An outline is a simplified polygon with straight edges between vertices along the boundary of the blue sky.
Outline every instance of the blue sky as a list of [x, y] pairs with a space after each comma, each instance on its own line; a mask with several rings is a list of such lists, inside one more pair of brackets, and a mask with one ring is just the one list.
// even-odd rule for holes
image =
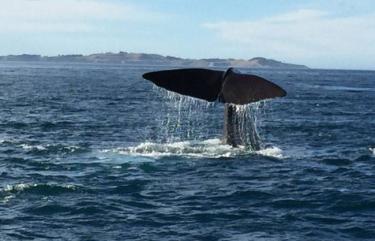
[[313, 1], [301, 0], [275, 0], [271, 1], [255, 0], [100, 0], [0, 0], [0, 55], [28, 53], [46, 55], [69, 54], [86, 54], [102, 52], [116, 52], [121, 51], [154, 53], [189, 58], [206, 58], [211, 57], [248, 59], [253, 57], [260, 56], [293, 63], [303, 64], [316, 68], [375, 69], [375, 2], [371, 0], [317, 0]]

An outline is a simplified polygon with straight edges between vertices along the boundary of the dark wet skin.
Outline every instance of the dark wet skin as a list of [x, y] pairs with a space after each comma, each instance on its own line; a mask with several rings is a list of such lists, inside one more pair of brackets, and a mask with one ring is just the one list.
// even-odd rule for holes
[[225, 104], [224, 113], [224, 126], [223, 143], [230, 145], [234, 147], [238, 147], [240, 145], [245, 146], [249, 146], [253, 150], [260, 150], [260, 143], [258, 134], [256, 132], [255, 124], [251, 121], [250, 123], [251, 127], [251, 132], [249, 136], [249, 141], [247, 142], [243, 139], [239, 129], [238, 130], [239, 122], [239, 118], [234, 105], [229, 104]]

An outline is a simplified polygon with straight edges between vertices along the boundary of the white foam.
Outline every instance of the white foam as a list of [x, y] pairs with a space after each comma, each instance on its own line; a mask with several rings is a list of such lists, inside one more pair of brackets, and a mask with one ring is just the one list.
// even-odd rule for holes
[[45, 146], [41, 145], [34, 145], [22, 144], [19, 146], [25, 150], [46, 150], [47, 148]]
[[375, 156], [375, 147], [371, 147], [370, 146], [369, 151], [373, 153], [371, 154]]
[[5, 195], [2, 199], [1, 202], [3, 203], [7, 203], [12, 199], [16, 197], [15, 192], [21, 192], [31, 187], [35, 187], [36, 185], [37, 184], [33, 184], [19, 183], [21, 184], [9, 185], [10, 184], [6, 185], [3, 189], [0, 189], [0, 193], [5, 193]]
[[7, 185], [3, 188], [1, 189], [0, 187], [0, 197], [4, 194], [5, 194], [1, 200], [0, 198], [0, 202], [5, 203], [9, 202], [11, 199], [15, 198], [17, 193], [20, 193], [31, 188], [33, 188], [37, 187], [41, 185], [53, 186], [66, 188], [69, 189], [74, 190], [78, 187], [77, 186], [70, 184], [61, 184], [63, 185], [57, 184], [44, 184], [26, 183], [18, 183], [20, 184]]
[[[50, 148], [58, 147], [58, 145], [51, 144], [41, 145], [35, 145], [25, 144], [21, 144], [18, 146], [25, 150], [31, 150], [44, 151], [49, 149]], [[70, 145], [72, 146], [62, 146], [61, 149], [68, 152], [72, 153], [81, 148], [78, 146]]]
[[220, 139], [210, 139], [202, 141], [186, 141], [166, 143], [145, 142], [133, 147], [108, 149], [100, 151], [103, 153], [113, 153], [123, 155], [150, 157], [155, 158], [169, 156], [179, 156], [197, 158], [214, 158], [233, 157], [241, 155], [256, 154], [278, 158], [283, 158], [281, 149], [276, 147], [272, 147], [262, 150], [254, 152], [243, 146], [240, 146], [235, 148], [229, 145], [223, 144]]
[[63, 147], [64, 149], [65, 150], [66, 150], [72, 153], [80, 149], [82, 147], [72, 145], [71, 146], [67, 146]]
[[4, 192], [21, 191], [22, 191], [31, 187], [35, 187], [38, 185], [36, 184], [31, 184], [19, 183], [21, 184], [10, 185], [6, 185], [4, 189], [3, 190]]
[[66, 145], [55, 143], [57, 144], [36, 144], [24, 143], [24, 140], [20, 139], [9, 138], [6, 136], [0, 136], [0, 144], [5, 144], [10, 143], [25, 150], [30, 151], [36, 150], [39, 151], [44, 151], [50, 149], [57, 148], [57, 149], [72, 153], [80, 149], [81, 149], [81, 147], [74, 145], [64, 146]]
[[204, 141], [186, 141], [167, 143], [161, 143], [145, 142], [133, 147], [121, 148], [117, 148], [101, 151], [106, 153], [110, 152], [125, 155], [152, 157], [175, 156], [198, 157], [207, 157], [214, 158], [225, 157], [229, 157], [234, 154], [233, 148], [230, 146], [221, 144], [220, 139], [212, 139]]
[[279, 159], [283, 159], [284, 158], [283, 153], [281, 149], [277, 147], [270, 147], [268, 148], [262, 149], [258, 151], [256, 151], [256, 153], [264, 156], [274, 157]]
[[53, 186], [66, 188], [68, 189], [72, 189], [72, 190], [76, 189], [76, 186], [71, 184], [44, 184], [26, 183], [18, 183], [20, 184], [8, 185], [10, 184], [6, 185], [3, 189], [0, 189], [1, 192], [21, 192], [30, 188], [37, 187], [41, 185], [45, 185], [53, 187]]

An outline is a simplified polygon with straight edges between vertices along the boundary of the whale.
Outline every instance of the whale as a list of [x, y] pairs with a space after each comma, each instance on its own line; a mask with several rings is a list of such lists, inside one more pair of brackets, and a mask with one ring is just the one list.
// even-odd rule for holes
[[[164, 89], [183, 95], [204, 100], [210, 102], [218, 102], [224, 104], [224, 127], [223, 142], [234, 147], [245, 144], [240, 136], [238, 125], [239, 125], [239, 118], [236, 106], [241, 105], [245, 105], [263, 100], [286, 96], [287, 92], [283, 88], [272, 82], [260, 76], [242, 73], [235, 68], [229, 68], [225, 71], [200, 68], [183, 68], [148, 72], [143, 74], [143, 78]], [[259, 137], [255, 132], [250, 141], [250, 147], [255, 150], [260, 150]], [[250, 123], [252, 129], [255, 128], [254, 123]]]

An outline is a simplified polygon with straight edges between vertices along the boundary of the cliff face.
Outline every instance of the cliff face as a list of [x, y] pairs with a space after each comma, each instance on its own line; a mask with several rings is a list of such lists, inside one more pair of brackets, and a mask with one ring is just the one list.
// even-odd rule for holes
[[300, 65], [285, 63], [278, 61], [261, 57], [258, 57], [247, 60], [239, 59], [221, 59], [217, 58], [203, 59], [186, 59], [170, 56], [164, 56], [156, 54], [134, 53], [121, 52], [117, 53], [103, 53], [87, 55], [61, 55], [49, 57], [48, 56], [32, 55], [22, 54], [24, 55], [16, 55], [0, 56], [0, 61], [30, 61], [53, 62], [71, 62], [94, 63], [109, 63], [118, 64], [141, 65], [179, 66], [190, 67], [229, 67], [252, 68], [279, 68], [302, 69], [309, 68], [303, 65]]

